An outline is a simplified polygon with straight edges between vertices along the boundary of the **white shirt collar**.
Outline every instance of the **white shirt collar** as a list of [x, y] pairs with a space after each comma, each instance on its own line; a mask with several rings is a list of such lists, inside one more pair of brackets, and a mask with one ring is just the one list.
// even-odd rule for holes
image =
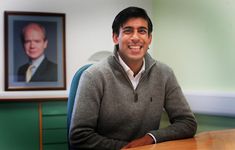
[[36, 59], [37, 60], [33, 60], [29, 63], [31, 63], [32, 66], [33, 64], [32, 73], [33, 76], [39, 66], [42, 62], [45, 57], [44, 53], [43, 55]]
[[41, 63], [45, 57], [44, 53], [43, 55], [36, 59], [37, 60], [32, 60], [31, 64], [37, 68], [38, 68], [38, 67]]
[[140, 78], [142, 74], [145, 70], [145, 60], [143, 57], [143, 62], [142, 66], [140, 70], [136, 76], [134, 76], [134, 73], [129, 67], [123, 60], [120, 56], [119, 52], [118, 55], [119, 61], [121, 65], [127, 74], [135, 90], [139, 82]]
[[[121, 65], [124, 69], [127, 74], [130, 70], [133, 74], [134, 77], [134, 73], [133, 72], [125, 62], [124, 62], [119, 53], [118, 54], [119, 61]], [[143, 57], [143, 63], [141, 69], [138, 73], [138, 74], [144, 72], [145, 70], [145, 60]]]

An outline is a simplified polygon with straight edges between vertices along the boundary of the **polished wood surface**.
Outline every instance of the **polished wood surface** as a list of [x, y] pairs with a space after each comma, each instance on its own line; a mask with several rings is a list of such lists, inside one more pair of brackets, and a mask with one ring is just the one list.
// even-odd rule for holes
[[235, 129], [231, 129], [227, 130], [223, 130], [215, 131], [203, 132], [196, 135], [195, 136], [194, 138], [185, 139], [181, 140], [170, 141], [157, 144], [150, 145], [139, 147], [128, 149], [129, 150], [176, 150], [235, 150]]

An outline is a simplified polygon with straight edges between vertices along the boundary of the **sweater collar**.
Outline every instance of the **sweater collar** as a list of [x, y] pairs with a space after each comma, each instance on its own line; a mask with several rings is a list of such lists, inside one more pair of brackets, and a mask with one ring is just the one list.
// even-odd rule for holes
[[[156, 60], [153, 59], [148, 52], [147, 52], [144, 57], [145, 61], [145, 71], [149, 70], [155, 63], [156, 65]], [[118, 62], [120, 65], [118, 55], [118, 50], [115, 46], [113, 53], [113, 56], [117, 63]]]

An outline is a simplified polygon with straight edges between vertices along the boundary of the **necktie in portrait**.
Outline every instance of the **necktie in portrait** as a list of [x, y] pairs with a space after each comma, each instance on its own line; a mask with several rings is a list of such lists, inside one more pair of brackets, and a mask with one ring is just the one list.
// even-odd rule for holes
[[32, 70], [35, 66], [34, 65], [30, 65], [27, 70], [26, 73], [26, 82], [29, 82], [32, 76]]

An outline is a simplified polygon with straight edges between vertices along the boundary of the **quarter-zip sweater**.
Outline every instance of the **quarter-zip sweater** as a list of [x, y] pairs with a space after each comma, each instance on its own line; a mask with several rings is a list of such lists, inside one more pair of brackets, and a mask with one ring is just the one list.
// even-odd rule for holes
[[[186, 100], [171, 68], [164, 64], [154, 60], [149, 54], [145, 54], [145, 70], [135, 90], [130, 80], [118, 60], [117, 51], [114, 51], [114, 55], [97, 64], [93, 65], [84, 72], [81, 78], [78, 88], [72, 118], [70, 130], [70, 142], [72, 149], [93, 150], [118, 150], [129, 142], [135, 139], [143, 136], [147, 133], [150, 133], [154, 136], [158, 143], [166, 141], [192, 137], [195, 133], [197, 128], [197, 124], [194, 116]], [[161, 117], [164, 109], [167, 113], [171, 124], [165, 128], [159, 129]]]

